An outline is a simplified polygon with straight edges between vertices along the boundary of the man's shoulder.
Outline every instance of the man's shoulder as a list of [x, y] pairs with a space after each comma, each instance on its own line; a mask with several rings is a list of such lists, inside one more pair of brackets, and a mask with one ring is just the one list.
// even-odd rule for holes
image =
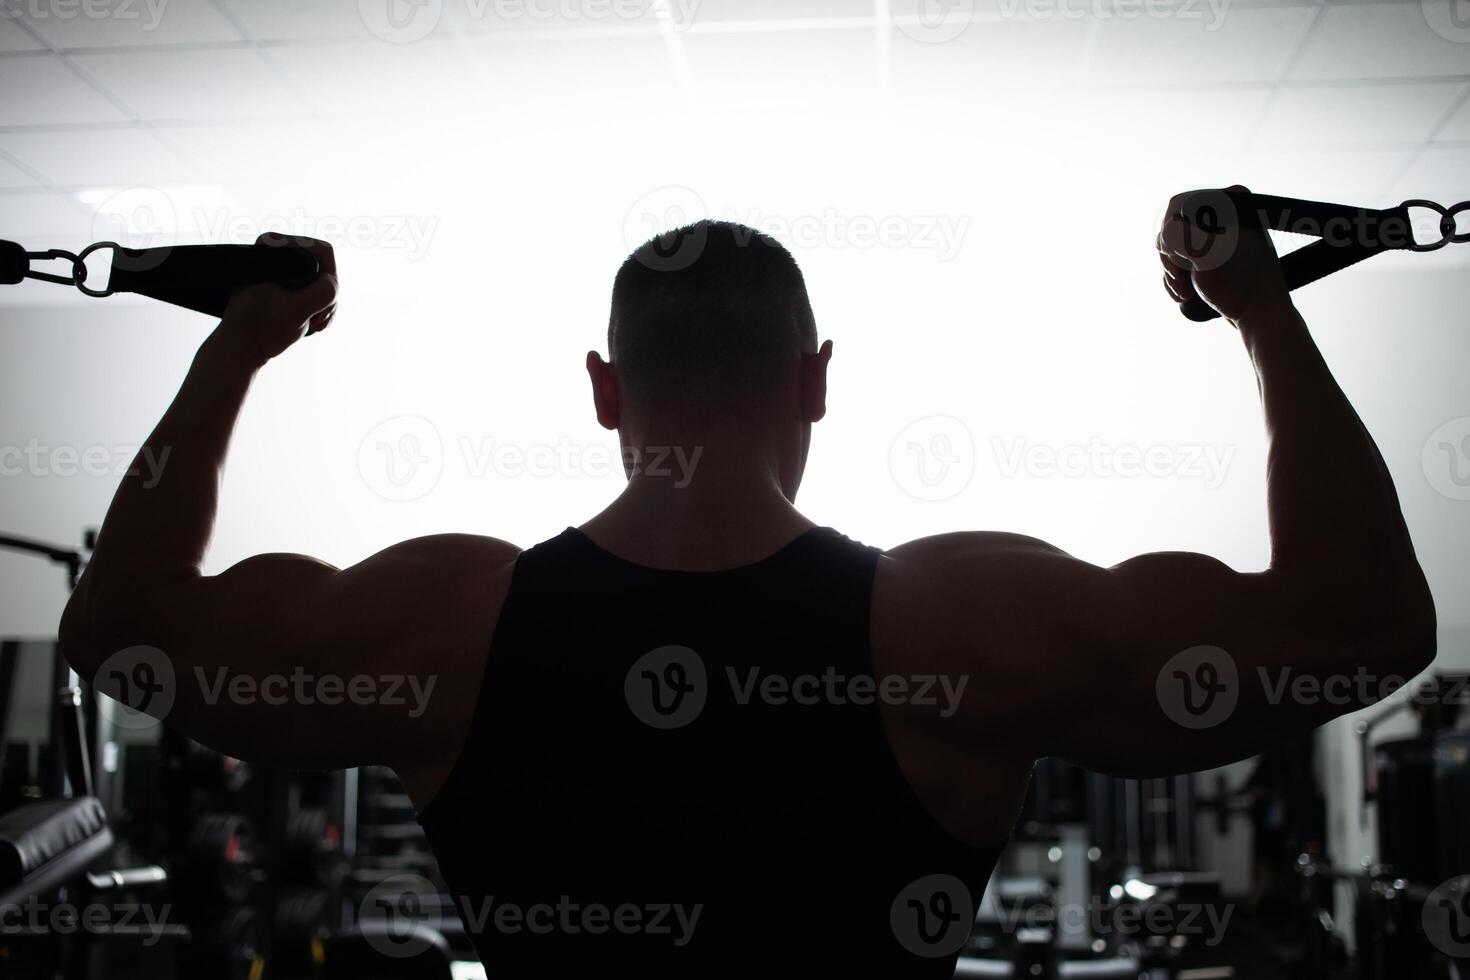
[[879, 565], [874, 595], [875, 642], [887, 647], [890, 656], [933, 657], [936, 650], [976, 652], [981, 649], [991, 658], [1025, 650], [1053, 630], [1062, 613], [1090, 605], [1099, 591], [1093, 586], [1105, 572], [1038, 538], [999, 530], [948, 533], [919, 538], [885, 551]]
[[1052, 544], [1032, 536], [1011, 532], [986, 530], [951, 532], [918, 538], [886, 550], [882, 555], [890, 574], [943, 582], [962, 587], [998, 574], [1007, 576], [1057, 573], [1066, 566], [1079, 564], [1074, 558]]
[[522, 550], [519, 546], [498, 538], [466, 533], [441, 533], [404, 540], [379, 554], [383, 556], [391, 555], [396, 559], [408, 563], [420, 562], [438, 564], [445, 562], [471, 562], [493, 566], [513, 563]]

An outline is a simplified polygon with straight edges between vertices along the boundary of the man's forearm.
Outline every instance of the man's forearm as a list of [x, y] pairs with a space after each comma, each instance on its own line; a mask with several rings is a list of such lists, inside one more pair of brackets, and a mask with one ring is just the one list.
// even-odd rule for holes
[[[1241, 319], [1238, 324], [1257, 371], [1270, 439], [1268, 474], [1273, 566], [1323, 586], [1335, 605], [1368, 602], [1368, 613], [1398, 615], [1402, 604], [1418, 607], [1429, 599], [1390, 475], [1376, 446], [1328, 368], [1299, 313], [1288, 303]], [[1389, 608], [1375, 605], [1381, 598]]]
[[[158, 583], [197, 575], [206, 553], [215, 519], [221, 473], [233, 428], [257, 368], [252, 360], [226, 348], [227, 342], [218, 331], [201, 346], [177, 395], [122, 481], [102, 525], [91, 564], [75, 599], [89, 605], [100, 597], [109, 603], [132, 604]], [[144, 459], [153, 461], [151, 469], [142, 465]]]

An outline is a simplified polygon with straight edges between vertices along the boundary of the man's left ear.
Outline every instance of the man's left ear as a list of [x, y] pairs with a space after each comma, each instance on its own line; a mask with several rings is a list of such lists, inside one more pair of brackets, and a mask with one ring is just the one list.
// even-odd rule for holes
[[616, 430], [620, 422], [620, 398], [616, 375], [612, 364], [604, 361], [596, 351], [589, 351], [586, 356], [585, 363], [591, 385], [596, 415], [600, 425], [609, 430]]
[[816, 353], [802, 353], [801, 358], [802, 408], [803, 420], [808, 423], [819, 422], [826, 414], [827, 370], [833, 349], [832, 340], [823, 343]]

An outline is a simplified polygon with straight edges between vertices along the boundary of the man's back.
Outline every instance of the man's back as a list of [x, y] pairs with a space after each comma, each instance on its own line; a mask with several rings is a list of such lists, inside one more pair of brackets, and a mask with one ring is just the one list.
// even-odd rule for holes
[[[227, 755], [291, 767], [393, 766], [423, 813], [451, 883], [465, 895], [533, 903], [584, 888], [598, 900], [707, 904], [693, 931], [721, 949], [717, 964], [825, 962], [843, 943], [852, 909], [862, 957], [881, 966], [958, 923], [1014, 819], [1034, 760], [1051, 755], [1114, 775], [1161, 775], [1206, 769], [1246, 757], [1356, 706], [1352, 700], [1283, 698], [1282, 671], [1319, 682], [1348, 672], [1410, 676], [1434, 656], [1435, 610], [1382, 459], [1292, 306], [1269, 238], [1244, 231], [1201, 260], [1186, 199], [1175, 198], [1158, 240], [1167, 291], [1181, 304], [1203, 297], [1237, 327], [1257, 370], [1269, 434], [1270, 567], [1241, 573], [1203, 554], [1154, 553], [1103, 569], [1025, 535], [973, 531], [923, 538], [878, 554], [817, 528], [794, 508], [816, 423], [825, 415], [831, 340], [819, 345], [803, 281], [789, 253], [753, 230], [711, 222], [680, 230], [690, 251], [657, 239], [630, 255], [615, 279], [607, 363], [594, 351], [586, 359], [597, 423], [617, 432], [629, 481], [621, 495], [580, 529], [528, 553], [497, 539], [450, 534], [405, 541], [344, 570], [301, 555], [259, 554], [217, 575], [201, 574], [230, 432], [256, 371], [300, 338], [332, 321], [337, 290], [330, 247], [309, 241], [325, 274], [297, 293], [263, 285], [238, 292], [140, 456], [170, 459], [154, 485], [134, 470], [123, 480], [60, 629], [67, 658], [99, 688]], [[772, 703], [783, 682], [734, 700], [757, 675], [826, 673], [875, 677], [876, 705], [839, 704], [824, 686], [814, 704]], [[540, 963], [579, 951], [587, 937], [554, 927], [546, 943], [486, 944], [487, 957]], [[335, 681], [332, 698], [218, 698], [218, 691], [259, 690], [301, 673]], [[692, 649], [711, 685], [699, 716], [678, 728], [658, 727], [688, 704], [691, 666], [666, 648]], [[407, 672], [427, 703], [369, 696]], [[899, 973], [942, 973], [946, 960], [915, 955]], [[660, 966], [669, 947], [633, 944], [634, 958]]]
[[887, 975], [946, 976], [999, 851], [1004, 833], [983, 847], [963, 844], [937, 824], [912, 791], [891, 748], [882, 706], [953, 713], [968, 678], [894, 674], [875, 677], [869, 646], [871, 596], [879, 555], [827, 528], [811, 528], [760, 561], [720, 570], [689, 572], [652, 568], [619, 558], [574, 528], [518, 556], [485, 663], [478, 705], [453, 771], [420, 818], [482, 957], [500, 976], [562, 974], [582, 957], [651, 974], [710, 975], [748, 971], [780, 951], [784, 967], [854, 965]]

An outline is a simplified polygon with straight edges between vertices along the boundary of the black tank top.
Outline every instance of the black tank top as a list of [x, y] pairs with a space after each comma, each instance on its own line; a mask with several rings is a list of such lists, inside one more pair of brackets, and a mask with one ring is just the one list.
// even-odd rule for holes
[[826, 527], [809, 530], [769, 557], [750, 565], [708, 573], [650, 569], [614, 556], [573, 528], [520, 554], [489, 651], [478, 706], [460, 757], [443, 789], [419, 818], [489, 977], [632, 976], [801, 976], [948, 977], [1000, 848], [970, 848], [946, 833], [917, 801], [891, 750], [879, 712], [869, 647], [870, 596], [879, 552]]

